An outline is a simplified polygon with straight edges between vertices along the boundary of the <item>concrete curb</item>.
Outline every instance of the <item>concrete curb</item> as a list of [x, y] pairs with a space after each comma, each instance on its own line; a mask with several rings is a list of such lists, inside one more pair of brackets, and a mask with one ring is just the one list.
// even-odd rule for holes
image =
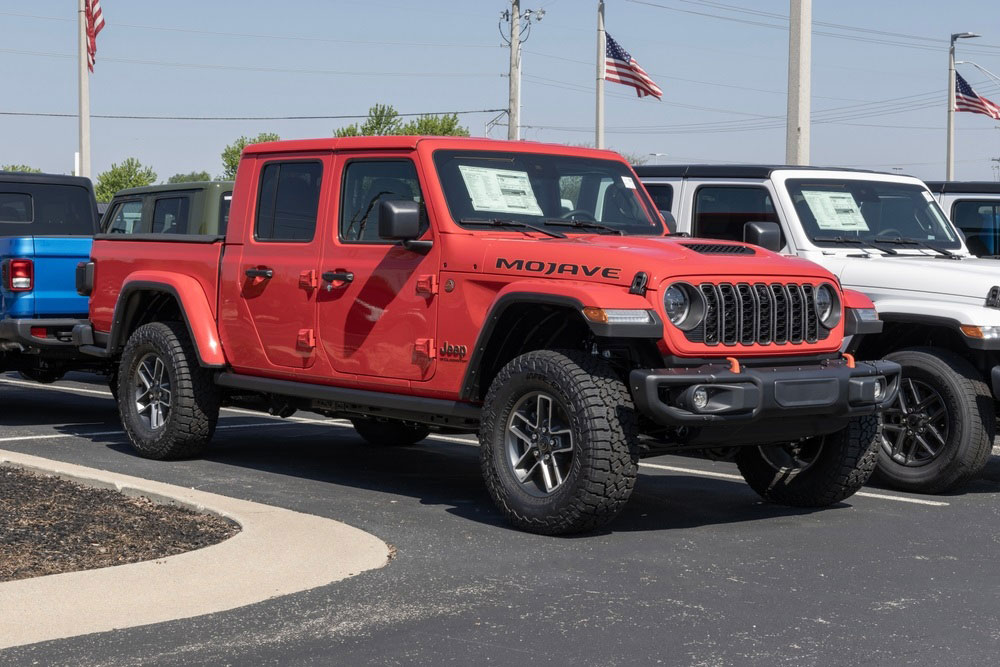
[[0, 465], [17, 466], [87, 484], [118, 489], [124, 493], [211, 512], [238, 522], [243, 529], [237, 535], [216, 545], [154, 561], [0, 583], [0, 649], [32, 643], [168, 621], [219, 612], [318, 587], [385, 565], [389, 557], [389, 547], [375, 536], [334, 520], [210, 493], [0, 449]]

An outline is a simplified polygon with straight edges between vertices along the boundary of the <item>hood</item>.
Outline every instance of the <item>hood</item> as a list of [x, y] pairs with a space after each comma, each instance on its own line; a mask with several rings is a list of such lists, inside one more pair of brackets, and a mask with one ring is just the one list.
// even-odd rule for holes
[[637, 272], [644, 271], [648, 276], [648, 285], [654, 289], [666, 278], [676, 279], [688, 276], [737, 277], [763, 276], [779, 278], [792, 277], [835, 280], [827, 270], [809, 261], [784, 256], [748, 244], [682, 237], [649, 237], [606, 235], [574, 235], [564, 239], [550, 238], [497, 238], [485, 240], [482, 272], [621, 284], [629, 285]]
[[984, 300], [992, 286], [1000, 285], [1000, 261], [964, 256], [957, 260], [953, 260], [924, 255], [908, 255], [894, 257], [846, 258], [840, 268], [840, 278], [845, 286], [865, 291], [878, 290], [884, 291], [888, 290], [918, 292], [931, 295], [963, 297]]

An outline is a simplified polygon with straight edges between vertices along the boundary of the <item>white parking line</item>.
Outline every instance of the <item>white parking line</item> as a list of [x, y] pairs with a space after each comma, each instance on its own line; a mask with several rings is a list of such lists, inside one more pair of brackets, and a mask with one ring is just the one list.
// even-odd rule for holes
[[[673, 472], [738, 481], [744, 481], [741, 475], [711, 471], [641, 462], [639, 466]], [[950, 506], [949, 502], [927, 500], [882, 493], [864, 492], [857, 492], [853, 495], [863, 497], [937, 507]]]
[[[227, 411], [273, 421], [274, 425], [285, 424], [310, 424], [341, 428], [350, 427], [350, 421], [341, 419], [314, 419], [299, 417], [281, 418], [250, 410], [238, 408], [223, 408]], [[741, 475], [643, 462], [639, 466], [649, 468], [713, 478], [744, 481]], [[110, 391], [106, 391], [53, 385], [42, 385], [38, 383], [7, 378], [0, 378], [0, 384], [6, 384], [73, 393], [97, 395], [111, 397]], [[920, 505], [937, 507], [950, 506], [949, 502], [928, 500], [890, 494], [870, 492], [857, 492], [855, 496]], [[124, 432], [118, 431], [109, 432], [60, 434], [34, 436], [17, 436], [10, 438], [0, 438], [0, 442], [93, 435], [108, 435]], [[430, 439], [473, 446], [479, 443], [471, 436], [431, 435]], [[256, 423], [255, 424], [219, 425], [218, 429], [246, 428], [254, 426], [263, 427], [270, 425]], [[994, 448], [994, 453], [1000, 453], [1000, 448]]]

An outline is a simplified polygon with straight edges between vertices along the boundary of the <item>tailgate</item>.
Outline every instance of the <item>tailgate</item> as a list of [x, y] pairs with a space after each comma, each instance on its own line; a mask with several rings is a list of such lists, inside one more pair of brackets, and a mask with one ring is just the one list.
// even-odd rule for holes
[[88, 298], [77, 294], [75, 283], [75, 270], [77, 263], [89, 261], [92, 242], [91, 237], [33, 237], [34, 279], [33, 290], [24, 294], [32, 299], [32, 311], [30, 315], [36, 317], [85, 317], [88, 309]]

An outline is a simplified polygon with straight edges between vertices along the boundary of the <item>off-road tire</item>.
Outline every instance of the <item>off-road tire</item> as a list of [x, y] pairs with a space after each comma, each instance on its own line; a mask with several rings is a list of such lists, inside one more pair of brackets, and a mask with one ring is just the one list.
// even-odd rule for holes
[[835, 433], [819, 437], [823, 445], [810, 466], [798, 471], [776, 469], [767, 459], [761, 447], [742, 447], [736, 457], [737, 465], [746, 482], [765, 500], [779, 504], [801, 507], [823, 507], [842, 501], [855, 493], [868, 481], [876, 466], [881, 435], [880, 420], [877, 416], [859, 416], [851, 419], [847, 427]]
[[897, 489], [926, 493], [938, 493], [951, 490], [965, 483], [980, 473], [990, 458], [996, 429], [996, 419], [994, 401], [989, 388], [983, 381], [979, 372], [967, 361], [950, 351], [939, 348], [913, 348], [890, 353], [885, 357], [903, 366], [902, 378], [911, 377], [918, 378], [935, 389], [946, 402], [951, 429], [944, 449], [935, 459], [924, 465], [912, 467], [893, 461], [887, 452], [881, 450], [877, 470], [879, 480]]
[[[200, 366], [185, 325], [181, 321], [147, 323], [135, 330], [126, 343], [122, 356], [118, 381], [119, 412], [123, 426], [135, 450], [145, 458], [167, 460], [193, 457], [202, 453], [213, 436], [219, 413], [220, 394], [210, 372]], [[170, 409], [162, 427], [152, 430], [139, 417], [134, 396], [136, 368], [144, 356], [154, 352], [164, 361], [171, 388]]]
[[[583, 352], [542, 350], [522, 354], [505, 365], [493, 380], [485, 399], [479, 436], [481, 469], [490, 495], [507, 520], [519, 529], [542, 534], [565, 534], [593, 530], [613, 519], [624, 507], [634, 488], [638, 469], [636, 412], [626, 386], [604, 360]], [[520, 398], [538, 391], [546, 392], [562, 403], [568, 419], [573, 441], [572, 462], [564, 482], [547, 497], [533, 496], [520, 487], [507, 458], [505, 435], [510, 414]]]
[[119, 365], [115, 363], [108, 373], [108, 386], [113, 398], [117, 402], [118, 400], [119, 378]]
[[352, 424], [359, 435], [367, 442], [374, 445], [392, 447], [413, 445], [425, 439], [430, 431], [428, 426], [421, 424], [396, 420], [384, 420], [359, 417], [351, 419]]

